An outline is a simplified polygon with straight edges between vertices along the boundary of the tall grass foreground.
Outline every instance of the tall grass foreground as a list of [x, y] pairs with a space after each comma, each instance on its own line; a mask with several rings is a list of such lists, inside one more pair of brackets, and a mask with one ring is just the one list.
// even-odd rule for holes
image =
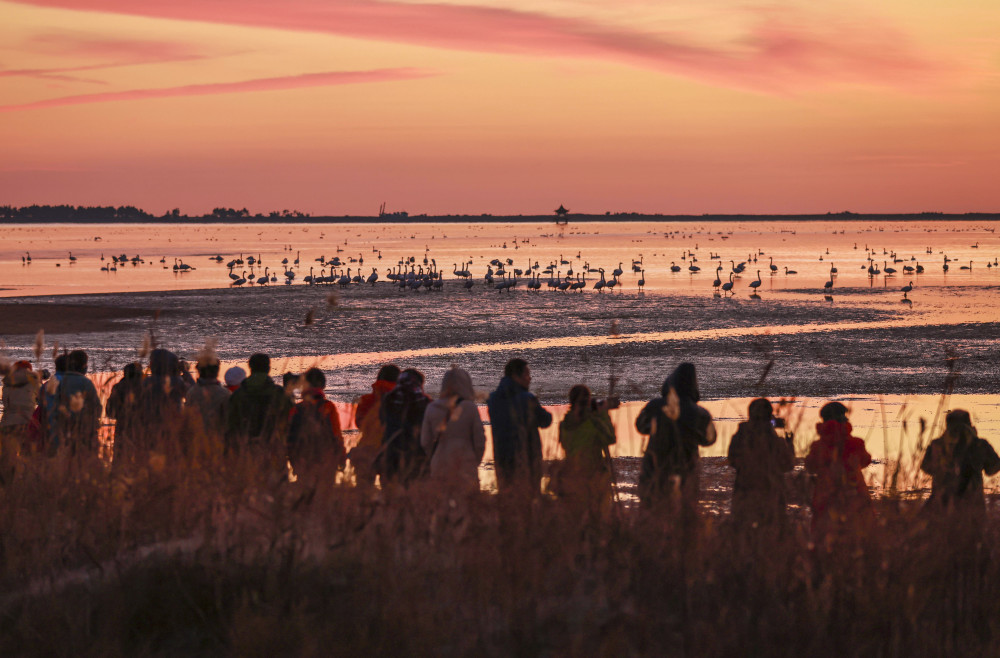
[[1000, 524], [990, 517], [981, 535], [970, 540], [925, 518], [917, 501], [888, 497], [877, 500], [878, 523], [866, 536], [828, 551], [811, 545], [806, 525], [738, 532], [726, 520], [706, 514], [696, 528], [678, 526], [668, 512], [578, 509], [554, 499], [512, 500], [490, 494], [456, 497], [419, 485], [405, 491], [360, 489], [346, 484], [279, 482], [244, 462], [190, 463], [155, 459], [125, 474], [108, 471], [103, 462], [58, 458], [26, 462], [16, 479], [0, 492], [0, 655], [572, 655], [911, 655], [995, 655], [1000, 631]]

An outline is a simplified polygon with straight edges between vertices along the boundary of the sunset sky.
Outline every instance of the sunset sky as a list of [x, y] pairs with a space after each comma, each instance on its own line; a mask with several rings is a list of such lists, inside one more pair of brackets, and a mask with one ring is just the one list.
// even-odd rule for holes
[[1000, 211], [1000, 5], [985, 0], [783, 1], [757, 4], [723, 0], [458, 0], [433, 3], [369, 0], [39, 0], [0, 3], [0, 204], [136, 205], [158, 214], [175, 207], [194, 215], [219, 206], [247, 207], [252, 213], [291, 208], [314, 214], [376, 214], [379, 206], [416, 213], [549, 213], [561, 203], [575, 212], [731, 213]]

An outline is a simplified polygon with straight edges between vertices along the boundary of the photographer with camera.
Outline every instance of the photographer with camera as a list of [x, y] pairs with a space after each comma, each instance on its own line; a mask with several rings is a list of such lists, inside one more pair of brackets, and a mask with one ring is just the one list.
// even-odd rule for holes
[[557, 495], [574, 503], [582, 504], [591, 509], [598, 509], [612, 499], [613, 487], [613, 477], [610, 454], [608, 448], [616, 442], [615, 431], [608, 412], [621, 404], [615, 396], [605, 400], [594, 400], [587, 385], [579, 384], [569, 390], [570, 408], [559, 426], [559, 442], [566, 455], [564, 460], [554, 475], [551, 488]]
[[784, 523], [786, 504], [784, 474], [793, 469], [794, 452], [790, 442], [778, 436], [776, 428], [784, 428], [784, 421], [774, 417], [772, 403], [764, 397], [751, 401], [748, 410], [748, 420], [740, 423], [728, 450], [729, 465], [736, 470], [732, 502], [732, 517], [739, 526], [746, 529]]

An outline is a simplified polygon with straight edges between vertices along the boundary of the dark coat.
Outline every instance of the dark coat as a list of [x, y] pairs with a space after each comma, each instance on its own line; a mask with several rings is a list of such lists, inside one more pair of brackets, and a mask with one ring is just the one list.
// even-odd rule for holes
[[[650, 436], [641, 464], [639, 483], [640, 500], [647, 505], [670, 494], [672, 477], [677, 477], [685, 504], [692, 507], [697, 501], [698, 489], [697, 474], [700, 446], [714, 445], [716, 434], [710, 412], [697, 404], [700, 399], [693, 365], [684, 362], [665, 381], [661, 390], [661, 396], [650, 401], [641, 411], [636, 420], [636, 430]], [[678, 417], [674, 421], [665, 412], [672, 400], [676, 400]]]
[[140, 408], [143, 379], [141, 370], [137, 365], [127, 371], [125, 377], [113, 386], [105, 406], [105, 414], [115, 420], [114, 461], [119, 461], [134, 443], [141, 433]]
[[539, 429], [549, 427], [552, 422], [552, 414], [543, 408], [535, 396], [510, 378], [505, 376], [501, 380], [496, 390], [488, 396], [487, 405], [492, 431], [495, 467], [499, 486], [503, 489], [517, 478], [527, 476], [537, 492], [540, 488], [542, 456]]
[[247, 377], [230, 397], [227, 412], [226, 447], [229, 452], [238, 452], [244, 449], [249, 449], [283, 457], [286, 451], [288, 421], [293, 404], [282, 387], [278, 385], [265, 373], [257, 372]]
[[383, 436], [378, 468], [383, 481], [397, 481], [403, 484], [409, 483], [421, 474], [426, 456], [420, 442], [422, 425], [426, 410], [431, 401], [418, 386], [408, 386], [405, 381], [396, 386], [382, 398], [379, 410], [381, 422], [383, 426]]
[[737, 471], [733, 489], [732, 512], [734, 518], [741, 522], [758, 522], [765, 523], [777, 521], [784, 517], [786, 503], [784, 474], [793, 468], [794, 452], [789, 442], [779, 437], [769, 419], [752, 420], [740, 423], [728, 450], [729, 464]]
[[987, 441], [978, 437], [972, 427], [966, 427], [959, 431], [948, 431], [928, 446], [921, 464], [921, 469], [932, 476], [932, 493], [927, 505], [930, 509], [965, 511], [978, 515], [985, 514], [985, 501], [983, 487], [983, 473], [990, 475], [1000, 472], [1000, 457]]
[[67, 448], [74, 454], [81, 452], [95, 452], [98, 447], [98, 432], [102, 410], [101, 403], [94, 384], [85, 375], [74, 372], [64, 372], [61, 377], [55, 397], [54, 422], [51, 426], [53, 430], [53, 439], [52, 448]]

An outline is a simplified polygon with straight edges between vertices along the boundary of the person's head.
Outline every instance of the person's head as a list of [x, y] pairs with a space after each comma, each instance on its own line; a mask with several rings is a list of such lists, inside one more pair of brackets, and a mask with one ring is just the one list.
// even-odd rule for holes
[[63, 354], [57, 355], [54, 360], [55, 372], [58, 373], [63, 373], [67, 371], [68, 363], [67, 365], [68, 358], [68, 354]]
[[203, 356], [196, 362], [196, 369], [200, 379], [210, 380], [217, 379], [220, 371], [220, 363], [218, 358], [213, 356]]
[[694, 364], [687, 362], [683, 362], [677, 366], [673, 373], [665, 380], [661, 390], [661, 393], [664, 398], [668, 397], [669, 390], [673, 388], [678, 396], [682, 398], [688, 398], [695, 402], [700, 401], [700, 393], [698, 389], [696, 370]]
[[582, 384], [572, 386], [569, 392], [569, 402], [572, 410], [585, 410], [590, 407], [591, 399], [591, 393], [588, 387]]
[[453, 396], [471, 400], [475, 395], [470, 376], [467, 371], [456, 366], [452, 366], [443, 376], [440, 397], [445, 398]]
[[234, 366], [227, 370], [224, 376], [226, 386], [234, 387], [239, 386], [246, 377], [246, 373], [242, 367]]
[[382, 381], [394, 383], [398, 380], [401, 370], [396, 364], [386, 364], [381, 367], [378, 372], [376, 378], [378, 381]]
[[954, 433], [960, 430], [971, 427], [971, 417], [968, 411], [960, 409], [956, 409], [948, 412], [945, 419], [946, 429], [950, 432]]
[[177, 355], [165, 349], [158, 348], [151, 351], [149, 358], [149, 366], [151, 374], [158, 377], [172, 377], [179, 374], [179, 361]]
[[842, 423], [847, 423], [847, 407], [841, 403], [837, 402], [829, 402], [820, 409], [820, 414], [821, 418], [824, 422], [832, 420]]
[[754, 400], [749, 404], [748, 411], [748, 416], [750, 421], [755, 421], [770, 422], [773, 417], [773, 407], [771, 402], [765, 398], [759, 398]]
[[123, 374], [123, 379], [128, 380], [134, 380], [141, 379], [143, 375], [143, 370], [141, 364], [134, 362], [132, 362], [125, 365], [122, 372]]
[[88, 360], [88, 356], [86, 352], [82, 350], [72, 350], [67, 356], [66, 367], [67, 371], [83, 374], [87, 373]]
[[531, 372], [526, 360], [519, 358], [513, 358], [508, 361], [504, 370], [504, 375], [512, 380], [516, 383], [525, 388], [530, 388], [531, 378]]
[[255, 353], [248, 359], [248, 364], [251, 374], [268, 374], [270, 370], [270, 359], [268, 355], [261, 353]]
[[326, 378], [322, 370], [314, 367], [307, 370], [304, 374], [305, 381], [309, 388], [314, 388], [325, 389], [326, 385]]
[[396, 383], [396, 388], [406, 390], [415, 393], [423, 393], [424, 376], [418, 369], [409, 368], [402, 371]]

